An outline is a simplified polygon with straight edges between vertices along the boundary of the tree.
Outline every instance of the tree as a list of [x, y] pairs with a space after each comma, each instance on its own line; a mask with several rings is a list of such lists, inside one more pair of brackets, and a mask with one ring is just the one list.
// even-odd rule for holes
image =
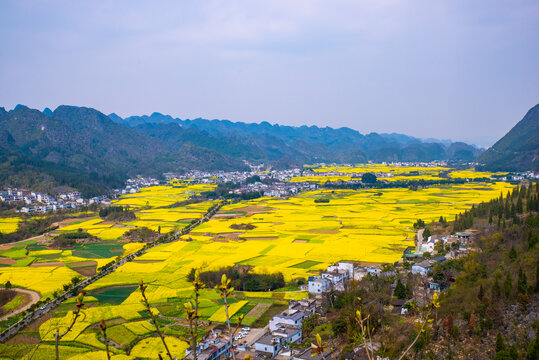
[[507, 273], [504, 283], [504, 293], [506, 298], [509, 298], [511, 294], [512, 288], [512, 281], [510, 273]]
[[377, 176], [372, 173], [366, 173], [362, 175], [361, 181], [364, 183], [372, 184], [377, 182]]
[[406, 288], [403, 284], [399, 278], [397, 281], [397, 283], [395, 288], [394, 295], [399, 299], [406, 299]]
[[109, 350], [109, 340], [106, 334], [106, 324], [104, 320], [105, 319], [101, 319], [99, 324], [101, 332], [103, 336], [105, 343], [106, 349], [107, 359], [110, 360], [111, 358]]
[[432, 235], [430, 229], [427, 227], [425, 227], [423, 234], [423, 239], [427, 239]]
[[527, 292], [527, 280], [526, 275], [521, 266], [519, 269], [519, 271], [517, 285], [518, 293], [522, 294], [526, 294]]
[[509, 252], [509, 259], [513, 261], [517, 259], [518, 255], [515, 248], [513, 247], [515, 246], [511, 246], [511, 248]]
[[[229, 332], [229, 338], [230, 336], [229, 342], [233, 360], [236, 360], [234, 350], [234, 346], [233, 342], [234, 334], [232, 331], [230, 321], [229, 313], [228, 308], [229, 310], [229, 305], [227, 300], [229, 296], [233, 293], [234, 289], [233, 287], [229, 287], [231, 280], [227, 278], [226, 274], [223, 274], [221, 278], [221, 284], [216, 286], [215, 288], [222, 298], [224, 302], [225, 312], [227, 321], [226, 321]], [[241, 322], [242, 316], [239, 317], [238, 327]]]
[[11, 289], [12, 287], [12, 285], [10, 281], [8, 280], [5, 284], [5, 289]]
[[496, 339], [495, 348], [496, 352], [499, 352], [505, 350], [505, 346], [506, 348], [503, 337], [500, 331], [498, 331]]
[[193, 284], [195, 297], [194, 301], [194, 305], [190, 302], [184, 304], [184, 307], [188, 316], [190, 335], [191, 350], [193, 355], [193, 359], [197, 360], [197, 347], [198, 331], [198, 327], [199, 311], [198, 313], [200, 291], [205, 288], [205, 284], [200, 280], [199, 275], [199, 270], [197, 269], [194, 274], [192, 284]]
[[425, 227], [425, 223], [422, 219], [418, 219], [413, 225], [414, 229], [419, 229]]
[[55, 337], [55, 346], [56, 360], [59, 360], [59, 342], [73, 327], [81, 314], [80, 315], [81, 310], [84, 305], [83, 300], [83, 293], [80, 293], [77, 298], [76, 301], [76, 309], [73, 313], [73, 318], [71, 323], [64, 333], [60, 334], [59, 329], [56, 330]]
[[481, 283], [480, 286], [478, 294], [478, 298], [481, 302], [483, 300], [484, 296], [484, 289]]
[[539, 238], [535, 233], [534, 231], [530, 230], [529, 230], [527, 238], [528, 246], [529, 250], [530, 249], [534, 248], [537, 243], [538, 241], [539, 243]]
[[161, 340], [163, 344], [167, 354], [170, 360], [174, 360], [167, 345], [164, 337], [163, 333], [159, 327], [157, 320], [153, 312], [145, 293], [148, 285], [144, 285], [142, 279], [139, 283], [139, 289], [141, 292], [143, 300], [142, 301], [146, 308], [146, 309], [149, 313], [151, 319]]
[[499, 297], [501, 294], [501, 290], [498, 279], [498, 275], [497, 277], [496, 275], [494, 284], [492, 288], [492, 298], [494, 299], [499, 298]]

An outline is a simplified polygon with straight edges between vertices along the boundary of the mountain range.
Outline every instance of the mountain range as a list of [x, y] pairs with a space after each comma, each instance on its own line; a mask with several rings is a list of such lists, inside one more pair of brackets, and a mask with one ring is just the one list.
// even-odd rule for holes
[[[264, 163], [267, 167], [282, 168], [310, 163], [356, 163], [370, 161], [430, 161], [434, 160], [473, 161], [482, 151], [466, 143], [430, 140], [426, 141], [402, 134], [362, 134], [354, 129], [310, 126], [293, 127], [267, 123], [244, 123], [225, 120], [189, 119], [184, 120], [157, 113], [146, 116], [134, 116], [123, 118], [115, 114], [106, 115], [92, 108], [61, 105], [53, 111], [47, 108], [41, 111], [19, 105], [9, 112], [0, 107], [0, 186], [34, 187], [49, 189], [60, 185], [78, 188], [88, 193], [99, 192], [102, 188], [121, 185], [126, 177], [139, 174], [157, 176], [168, 171], [180, 172], [191, 169], [210, 170], [246, 170], [248, 165]], [[537, 150], [533, 142], [523, 142], [519, 134], [514, 140], [499, 142], [480, 157], [490, 169], [493, 165], [491, 152], [496, 151], [505, 153], [517, 143], [521, 145], [525, 143], [526, 155], [522, 155], [523, 161], [530, 158], [529, 152]], [[529, 123], [537, 124], [537, 106], [523, 119], [524, 125], [514, 127], [520, 132], [523, 127], [528, 134]]]

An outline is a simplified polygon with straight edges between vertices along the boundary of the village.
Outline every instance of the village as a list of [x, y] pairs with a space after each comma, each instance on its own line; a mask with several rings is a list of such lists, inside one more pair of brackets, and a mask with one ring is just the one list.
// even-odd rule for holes
[[[18, 206], [18, 213], [43, 213], [67, 209], [75, 209], [93, 204], [98, 204], [106, 206], [111, 205], [112, 201], [120, 196], [138, 193], [141, 188], [165, 184], [174, 179], [184, 181], [188, 183], [213, 184], [235, 184], [239, 186], [229, 191], [233, 194], [238, 195], [257, 193], [261, 196], [283, 198], [295, 195], [303, 191], [316, 190], [322, 186], [318, 181], [311, 181], [291, 182], [292, 178], [306, 176], [313, 177], [346, 176], [351, 174], [334, 170], [314, 173], [310, 169], [298, 168], [275, 170], [261, 171], [261, 166], [251, 166], [251, 171], [208, 171], [192, 170], [185, 173], [166, 172], [162, 174], [163, 181], [152, 177], [137, 176], [126, 180], [124, 188], [114, 189], [108, 193], [86, 199], [77, 191], [61, 193], [55, 196], [49, 194], [22, 189], [10, 188], [0, 191], [0, 201]], [[524, 179], [534, 180], [539, 178], [539, 173], [528, 171], [496, 177], [496, 181], [520, 181]], [[447, 166], [447, 161], [435, 161], [430, 163], [402, 162], [392, 164], [399, 166], [415, 166], [428, 167]], [[361, 173], [357, 173], [345, 184], [352, 185], [361, 184]], [[377, 172], [373, 174], [378, 178], [390, 178], [395, 176], [391, 173]], [[351, 167], [351, 164], [345, 164], [341, 167]], [[324, 166], [327, 164], [317, 164], [317, 166]]]
[[[440, 282], [432, 271], [436, 264], [464, 256], [471, 251], [476, 251], [472, 246], [475, 236], [475, 231], [466, 231], [446, 236], [432, 235], [422, 241], [417, 241], [417, 247], [405, 251], [401, 260], [394, 264], [363, 266], [353, 262], [342, 261], [330, 266], [319, 274], [309, 277], [308, 282], [300, 288], [308, 291], [309, 297], [297, 301], [291, 300], [287, 309], [273, 316], [266, 327], [262, 328], [243, 327], [238, 333], [229, 334], [226, 326], [222, 325], [214, 327], [199, 344], [197, 351], [197, 360], [223, 360], [231, 357], [230, 336], [233, 336], [234, 350], [236, 359], [251, 358], [249, 359], [306, 360], [338, 359], [361, 360], [369, 359], [364, 345], [359, 345], [347, 354], [340, 354], [328, 348], [321, 354], [314, 353], [311, 344], [304, 344], [304, 321], [312, 316], [318, 316], [323, 323], [330, 303], [329, 294], [345, 291], [352, 281], [358, 282], [367, 277], [384, 277], [393, 280], [391, 301], [387, 311], [402, 317], [412, 316], [408, 310], [427, 305], [432, 299], [434, 294], [445, 290], [458, 274], [454, 274]], [[418, 285], [410, 295], [403, 298], [397, 294], [399, 284], [403, 284], [411, 276], [416, 277]], [[192, 351], [188, 350], [185, 359], [193, 359]], [[428, 255], [436, 253], [435, 247], [441, 249], [435, 258]], [[381, 345], [375, 342], [368, 345], [376, 348]], [[376, 360], [386, 360], [378, 356]]]

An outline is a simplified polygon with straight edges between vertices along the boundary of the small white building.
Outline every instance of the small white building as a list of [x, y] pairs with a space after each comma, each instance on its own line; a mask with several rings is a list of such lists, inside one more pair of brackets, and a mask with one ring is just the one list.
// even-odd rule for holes
[[412, 274], [419, 274], [422, 276], [426, 276], [428, 273], [432, 268], [431, 262], [427, 261], [420, 262], [422, 263], [412, 265], [412, 270], [411, 268]]
[[338, 263], [334, 265], [328, 266], [327, 271], [330, 272], [335, 272], [346, 271], [348, 274], [348, 278], [354, 278], [354, 264], [349, 262], [338, 262]]
[[282, 346], [282, 338], [278, 336], [275, 336], [271, 334], [267, 334], [262, 337], [255, 342], [255, 350], [258, 351], [271, 354], [271, 357], [273, 357], [278, 353]]
[[304, 319], [312, 314], [301, 311], [294, 312], [289, 314], [286, 310], [285, 312], [275, 315], [269, 322], [269, 327], [270, 331], [274, 331], [283, 326], [293, 327], [297, 328], [301, 328]]
[[317, 276], [309, 280], [308, 292], [312, 294], [321, 294], [327, 291], [331, 288], [331, 281], [327, 279]]

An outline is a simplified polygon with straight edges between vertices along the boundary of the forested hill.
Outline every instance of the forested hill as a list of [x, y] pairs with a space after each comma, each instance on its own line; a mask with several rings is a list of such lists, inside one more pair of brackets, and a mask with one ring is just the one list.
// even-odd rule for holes
[[0, 107], [0, 186], [17, 186], [37, 188], [45, 190], [61, 184], [85, 190], [89, 193], [94, 189], [120, 185], [127, 176], [141, 175], [159, 175], [164, 172], [190, 169], [221, 170], [246, 169], [243, 159], [253, 163], [263, 163], [278, 168], [300, 165], [306, 163], [325, 162], [408, 161], [455, 160], [473, 160], [479, 152], [475, 147], [462, 143], [424, 142], [416, 138], [398, 134], [363, 134], [348, 128], [335, 129], [328, 127], [305, 126], [297, 127], [274, 125], [264, 122], [257, 124], [236, 123], [225, 120], [181, 120], [157, 113], [147, 116], [122, 118], [114, 114], [106, 115], [92, 108], [62, 105], [53, 111], [47, 108], [43, 112], [20, 105], [10, 112]]
[[[354, 129], [310, 126], [292, 127], [294, 126], [272, 125], [267, 122], [257, 123], [232, 122], [227, 120], [210, 120], [204, 119], [184, 120], [154, 112], [151, 116], [133, 116], [123, 119], [115, 114], [108, 115], [114, 121], [145, 132], [166, 142], [170, 138], [182, 138], [189, 134], [195, 144], [202, 146], [214, 146], [234, 156], [243, 156], [250, 160], [259, 160], [269, 162], [278, 161], [284, 158], [297, 163], [314, 162], [362, 162], [370, 160], [375, 161], [425, 161], [446, 159], [451, 160], [472, 160], [481, 152], [474, 147], [463, 143], [438, 142], [434, 141], [424, 142], [416, 138], [399, 134], [382, 134], [372, 133], [364, 135]], [[215, 143], [215, 138], [225, 141], [227, 144]]]
[[478, 162], [484, 163], [487, 170], [521, 171], [530, 170], [539, 170], [539, 103], [527, 112], [523, 119], [519, 122], [502, 138], [486, 151], [478, 157]]

